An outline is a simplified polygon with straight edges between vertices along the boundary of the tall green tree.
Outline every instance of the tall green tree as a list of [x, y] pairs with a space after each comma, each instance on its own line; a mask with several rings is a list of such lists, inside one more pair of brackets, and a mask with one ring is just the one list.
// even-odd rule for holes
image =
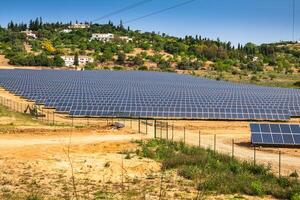
[[74, 58], [74, 64], [75, 66], [79, 66], [79, 56], [78, 52], [76, 52]]

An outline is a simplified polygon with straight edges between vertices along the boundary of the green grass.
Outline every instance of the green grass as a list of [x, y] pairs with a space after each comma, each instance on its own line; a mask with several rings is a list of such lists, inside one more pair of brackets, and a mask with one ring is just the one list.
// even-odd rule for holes
[[38, 125], [40, 124], [39, 121], [33, 118], [29, 115], [28, 114], [20, 113], [12, 111], [5, 107], [0, 105], [0, 118], [7, 118], [4, 120], [10, 121], [1, 125], [0, 126], [2, 128], [12, 128], [16, 126], [23, 126], [34, 125]]
[[243, 194], [257, 196], [270, 195], [276, 198], [283, 199], [298, 199], [300, 192], [300, 183], [296, 178], [288, 177], [277, 178], [270, 170], [270, 166], [258, 165], [254, 165], [247, 162], [241, 162], [226, 155], [215, 153], [213, 151], [200, 148], [187, 146], [182, 143], [175, 143], [164, 140], [151, 140], [147, 142], [139, 142], [141, 148], [137, 151], [137, 155], [157, 160], [162, 163], [162, 170], [168, 170], [175, 169], [179, 175], [194, 182], [198, 190], [201, 191], [223, 194]]
[[229, 72], [206, 71], [201, 73], [197, 75], [212, 79], [223, 80], [239, 83], [253, 84], [257, 85], [274, 87], [291, 88], [300, 88], [300, 87], [299, 83], [297, 83], [300, 79], [300, 73], [291, 74], [287, 74], [274, 72], [260, 72], [254, 73], [250, 71], [244, 71], [237, 74], [233, 74]]

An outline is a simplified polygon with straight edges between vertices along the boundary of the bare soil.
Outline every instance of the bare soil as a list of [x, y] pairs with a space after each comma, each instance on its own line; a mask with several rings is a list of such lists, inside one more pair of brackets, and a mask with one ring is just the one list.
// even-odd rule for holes
[[[11, 199], [24, 199], [27, 194], [34, 194], [42, 196], [48, 199], [55, 197], [57, 199], [71, 199], [77, 195], [81, 199], [94, 199], [95, 197], [104, 196], [109, 199], [159, 199], [160, 194], [163, 199], [193, 199], [198, 195], [192, 182], [179, 177], [175, 171], [169, 171], [165, 173], [161, 173], [160, 168], [160, 164], [152, 160], [139, 157], [134, 153], [138, 147], [136, 143], [130, 142], [133, 140], [146, 139], [150, 136], [143, 134], [123, 134], [123, 130], [101, 129], [78, 129], [52, 130], [42, 129], [33, 131], [29, 130], [25, 130], [21, 133], [14, 132], [0, 135], [0, 195], [1, 199]], [[209, 195], [207, 199], [226, 199], [233, 198], [238, 195]], [[243, 196], [247, 199], [258, 199], [254, 197]], [[273, 199], [268, 196], [261, 199]]]

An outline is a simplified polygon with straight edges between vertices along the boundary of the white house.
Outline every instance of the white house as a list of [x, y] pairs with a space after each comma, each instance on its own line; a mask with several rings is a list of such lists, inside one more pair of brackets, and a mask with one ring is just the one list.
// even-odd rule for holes
[[128, 42], [132, 42], [133, 40], [133, 39], [127, 36], [120, 36], [119, 39], [128, 43]]
[[71, 24], [73, 25], [68, 26], [68, 28], [73, 29], [83, 29], [88, 28], [91, 26], [89, 24], [79, 23], [74, 23], [76, 24]]
[[101, 34], [97, 33], [96, 34], [92, 34], [92, 36], [90, 40], [96, 40], [105, 42], [110, 41], [114, 39], [114, 34], [109, 33], [105, 34]]
[[[87, 64], [87, 63], [91, 63], [95, 61], [94, 60], [92, 57], [86, 56], [79, 56], [78, 58], [78, 62], [79, 66], [83, 66]], [[65, 62], [65, 66], [70, 67], [74, 67], [75, 56], [61, 56], [61, 57], [64, 61]]]
[[73, 31], [70, 29], [64, 29], [60, 32], [65, 33], [69, 33]]
[[36, 39], [37, 37], [35, 33], [31, 30], [25, 30], [27, 31], [22, 31], [22, 33], [25, 33], [27, 37], [27, 38], [31, 38]]
[[121, 40], [127, 42], [133, 41], [133, 39], [128, 37], [129, 36], [115, 36], [115, 35], [111, 33], [102, 34], [98, 33], [94, 33], [96, 34], [92, 34], [92, 36], [90, 40], [90, 41], [92, 40], [96, 40], [104, 42], [107, 42], [115, 39], [117, 40]]
[[93, 63], [94, 61], [95, 60], [91, 57], [87, 56], [79, 56], [78, 61], [79, 59], [79, 65], [82, 66], [87, 64], [88, 63]]

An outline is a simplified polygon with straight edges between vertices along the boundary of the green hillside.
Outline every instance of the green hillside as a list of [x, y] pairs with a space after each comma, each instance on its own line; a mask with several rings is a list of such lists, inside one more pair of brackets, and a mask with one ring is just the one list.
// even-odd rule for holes
[[[282, 42], [278, 43], [257, 45], [250, 43], [235, 47], [229, 42], [222, 42], [219, 40], [212, 40], [204, 38], [199, 35], [182, 38], [175, 37], [162, 33], [136, 31], [122, 25], [122, 21], [118, 26], [110, 22], [107, 24], [88, 24], [88, 28], [72, 29], [67, 28], [72, 24], [54, 23], [43, 23], [41, 18], [35, 20], [31, 20], [29, 24], [17, 24], [13, 22], [9, 23], [7, 28], [0, 28], [0, 54], [4, 54], [9, 60], [9, 64], [13, 65], [28, 66], [35, 66], [64, 67], [65, 63], [61, 58], [62, 55], [79, 56], [85, 55], [93, 58], [94, 62], [86, 65], [84, 69], [144, 70], [167, 71], [171, 72], [186, 73], [210, 78], [228, 80], [232, 81], [286, 87], [300, 87], [300, 77], [299, 73], [300, 65], [300, 44], [291, 42]], [[109, 42], [103, 42], [91, 39], [93, 33], [111, 33], [117, 37]], [[34, 39], [26, 36], [24, 32], [27, 29], [32, 30], [38, 37]], [[123, 36], [131, 37], [133, 41], [127, 42], [117, 38]]]

